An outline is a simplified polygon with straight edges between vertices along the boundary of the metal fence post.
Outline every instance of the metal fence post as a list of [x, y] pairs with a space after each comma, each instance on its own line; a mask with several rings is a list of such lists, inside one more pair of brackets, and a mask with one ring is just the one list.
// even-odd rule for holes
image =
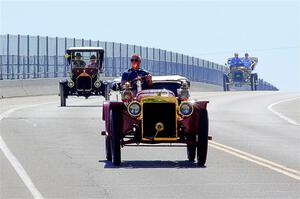
[[109, 74], [108, 71], [109, 73], [108, 69], [107, 56], [107, 52], [106, 54], [107, 50], [107, 43], [105, 40], [104, 47], [105, 51], [104, 56], [104, 60], [105, 72], [105, 76], [106, 76]]
[[182, 58], [182, 66], [180, 71], [180, 75], [184, 75], [184, 56], [185, 55], [181, 54]]
[[9, 57], [9, 44], [10, 40], [9, 42], [10, 35], [8, 33], [7, 36], [7, 53], [6, 51], [7, 55], [7, 58], [6, 56], [7, 60], [7, 61], [6, 65], [7, 63], [6, 71], [6, 77], [7, 75], [6, 79], [9, 79], [9, 72], [10, 68]]
[[2, 59], [2, 55], [0, 55], [0, 80], [3, 80], [2, 68], [3, 66]]
[[27, 35], [27, 78], [31, 77], [30, 76], [30, 62], [29, 64], [30, 60], [30, 48], [29, 35]]
[[36, 77], [39, 78], [40, 76], [40, 61], [39, 56], [40, 52], [39, 54], [40, 49], [40, 45], [39, 41], [40, 43], [40, 38], [38, 34], [37, 39], [37, 70], [36, 74], [37, 72]]
[[166, 76], [167, 72], [167, 54], [166, 56], [167, 51], [165, 49], [164, 51], [164, 71], [165, 69], [164, 73]]
[[195, 74], [194, 67], [194, 57], [192, 57], [192, 63], [190, 69], [190, 76], [193, 81], [195, 80], [194, 75]]
[[185, 73], [185, 75], [188, 79], [189, 77], [189, 56], [187, 56], [186, 68]]
[[175, 74], [178, 74], [178, 53], [176, 52], [175, 60], [176, 66], [175, 70]]
[[83, 48], [84, 44], [84, 39], [82, 38], [81, 45]]
[[173, 54], [171, 50], [170, 53], [170, 70], [172, 75], [173, 73], [173, 62], [172, 64], [173, 61], [173, 57], [172, 59]]
[[58, 37], [56, 37], [55, 40], [55, 62], [54, 73], [54, 77], [57, 77], [58, 75]]
[[129, 45], [127, 44], [126, 44], [126, 69], [129, 65], [129, 51], [128, 53], [129, 49]]
[[122, 71], [122, 45], [120, 42], [119, 55], [119, 65], [120, 63], [119, 72], [120, 74], [117, 75], [121, 75]]
[[17, 79], [21, 78], [20, 77], [20, 36], [18, 33], [17, 40]]
[[14, 63], [15, 65], [14, 60], [14, 55], [10, 55], [11, 59], [10, 67], [11, 69], [11, 79], [14, 79]]
[[147, 71], [149, 67], [149, 60], [148, 51], [148, 47], [146, 47], [146, 67]]
[[[68, 76], [67, 75], [67, 61], [65, 57], [64, 59], [64, 77]], [[65, 49], [64, 54], [65, 54], [67, 49], [68, 43], [66, 36], [65, 39]]]
[[161, 53], [161, 49], [159, 47], [158, 52], [158, 74], [161, 75], [161, 66], [160, 68], [161, 63], [160, 65], [161, 59], [161, 55], [160, 57]]
[[76, 45], [76, 40], [77, 39], [73, 38], [73, 47], [77, 46]]
[[115, 48], [114, 50], [115, 46], [115, 44], [116, 43], [112, 42], [112, 75], [114, 78], [115, 74]]
[[202, 60], [202, 81], [206, 83], [207, 83], [206, 78], [206, 69], [204, 65], [206, 64], [204, 64], [205, 62], [206, 61]]
[[23, 79], [26, 79], [26, 75], [25, 64], [25, 60], [26, 60], [25, 56], [21, 57], [23, 58], [22, 64], [23, 62], [22, 66], [23, 64]]
[[44, 70], [44, 76], [47, 77], [48, 77], [49, 73], [49, 49], [47, 48], [49, 48], [48, 44], [49, 40], [48, 42], [48, 36], [46, 36], [46, 58], [45, 56], [46, 60], [46, 68]]
[[152, 48], [153, 57], [152, 66], [153, 67], [151, 67], [153, 72], [156, 72], [154, 71], [155, 61], [155, 50], [156, 49]]
[[197, 73], [195, 73], [195, 77], [196, 81], [199, 81], [199, 68], [200, 70], [199, 63], [199, 58], [197, 58]]
[[36, 56], [34, 55], [32, 56], [33, 60], [33, 65], [32, 63], [33, 67], [33, 79], [36, 78]]

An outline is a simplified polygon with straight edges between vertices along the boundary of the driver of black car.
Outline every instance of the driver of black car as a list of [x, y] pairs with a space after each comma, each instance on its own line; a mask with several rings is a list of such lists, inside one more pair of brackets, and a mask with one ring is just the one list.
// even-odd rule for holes
[[150, 73], [140, 67], [141, 63], [141, 59], [139, 55], [137, 54], [133, 54], [131, 57], [131, 68], [124, 72], [122, 75], [121, 83], [122, 87], [122, 89], [126, 82], [129, 82], [131, 85], [131, 89], [136, 92], [137, 90], [137, 80], [141, 80], [142, 86], [141, 84], [142, 90], [151, 88], [152, 82], [152, 77]]
[[74, 62], [73, 63], [73, 67], [76, 67], [83, 68], [87, 65], [86, 64], [82, 59], [81, 61], [81, 57], [82, 57], [80, 53], [76, 53]]

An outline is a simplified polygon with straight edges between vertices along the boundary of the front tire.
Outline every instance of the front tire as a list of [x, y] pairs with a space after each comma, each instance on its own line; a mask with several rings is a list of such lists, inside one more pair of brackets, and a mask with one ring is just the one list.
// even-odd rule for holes
[[121, 163], [121, 154], [120, 135], [120, 116], [119, 116], [117, 111], [115, 110], [110, 110], [110, 124], [111, 140], [110, 138], [111, 144], [112, 162], [115, 166], [119, 166]]
[[189, 161], [193, 162], [195, 161], [196, 153], [196, 143], [195, 145], [196, 139], [196, 135], [194, 134], [190, 135], [187, 138], [187, 156]]
[[199, 166], [204, 166], [206, 162], [208, 146], [208, 114], [206, 109], [200, 111], [199, 124], [200, 125], [199, 128], [197, 144], [197, 162]]
[[59, 88], [60, 92], [60, 97], [61, 107], [65, 107], [66, 105], [66, 99], [65, 92], [65, 88], [63, 83], [60, 83], [59, 86], [60, 90]]

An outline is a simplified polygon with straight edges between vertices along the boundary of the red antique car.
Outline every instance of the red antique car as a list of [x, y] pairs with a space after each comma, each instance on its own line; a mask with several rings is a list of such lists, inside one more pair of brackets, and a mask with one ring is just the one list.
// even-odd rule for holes
[[153, 144], [165, 143], [182, 143], [187, 145], [187, 156], [189, 161], [194, 161], [197, 154], [197, 162], [199, 166], [204, 166], [206, 161], [208, 142], [208, 122], [207, 105], [208, 101], [199, 101], [191, 100], [189, 96], [189, 90], [190, 82], [185, 77], [179, 76], [154, 76], [151, 89], [143, 90], [139, 91], [135, 96], [131, 90], [130, 83], [126, 83], [121, 90], [122, 101], [105, 101], [103, 107], [103, 119], [105, 122], [105, 131], [102, 131], [102, 135], [105, 135], [106, 153], [107, 160], [118, 166], [121, 164], [121, 147], [128, 145], [133, 145], [142, 146], [145, 144], [151, 144], [158, 146]]

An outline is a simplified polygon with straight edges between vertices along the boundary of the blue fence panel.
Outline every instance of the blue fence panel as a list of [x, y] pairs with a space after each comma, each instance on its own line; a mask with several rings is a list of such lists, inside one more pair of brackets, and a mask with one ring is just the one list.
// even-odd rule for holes
[[[227, 67], [211, 62], [197, 58], [188, 56], [174, 52], [170, 52], [165, 50], [126, 44], [81, 39], [71, 38], [43, 37], [39, 36], [19, 35], [0, 35], [0, 79], [17, 79], [36, 78], [59, 77], [67, 75], [67, 63], [64, 57], [66, 49], [73, 46], [96, 46], [105, 48], [104, 61], [104, 70], [106, 76], [118, 76], [130, 67], [130, 56], [135, 53], [140, 54], [142, 58], [142, 67], [149, 71], [154, 75], [165, 75], [176, 74], [185, 76], [192, 81], [196, 81], [219, 85], [222, 85], [223, 79], [223, 75], [228, 69]], [[260, 79], [258, 85], [258, 90], [278, 90], [274, 86]]]

